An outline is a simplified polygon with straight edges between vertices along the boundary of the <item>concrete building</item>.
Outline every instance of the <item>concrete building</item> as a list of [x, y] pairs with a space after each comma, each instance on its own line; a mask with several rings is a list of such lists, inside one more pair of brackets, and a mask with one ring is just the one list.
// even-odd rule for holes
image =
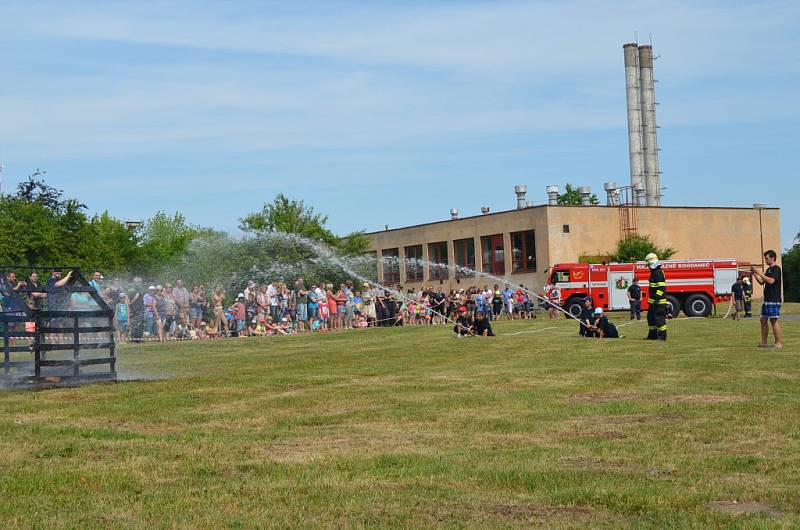
[[559, 206], [555, 205], [521, 206], [517, 209], [442, 221], [366, 234], [379, 261], [379, 281], [386, 284], [412, 286], [432, 285], [450, 289], [501, 282], [479, 275], [470, 275], [464, 268], [486, 272], [511, 284], [539, 290], [544, 286], [548, 269], [552, 264], [577, 261], [586, 256], [606, 256], [615, 249], [630, 215], [635, 215], [637, 233], [649, 235], [658, 245], [674, 247], [677, 252], [673, 259], [735, 258], [743, 262], [761, 264], [763, 250], [773, 249], [780, 253], [780, 209], [758, 206], [752, 208], [686, 207]]

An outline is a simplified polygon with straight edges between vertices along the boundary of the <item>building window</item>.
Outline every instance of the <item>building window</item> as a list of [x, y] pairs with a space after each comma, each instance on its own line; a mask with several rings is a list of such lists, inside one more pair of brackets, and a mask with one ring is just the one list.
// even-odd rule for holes
[[423, 281], [422, 244], [418, 245], [408, 246], [404, 247], [406, 268], [406, 281]]
[[398, 248], [392, 248], [382, 250], [383, 283], [388, 284], [398, 284], [400, 280], [399, 261], [399, 252]]
[[563, 234], [564, 233], [570, 233], [570, 225], [568, 224], [564, 224], [562, 227]]
[[512, 251], [512, 272], [536, 272], [535, 230], [511, 233]]
[[447, 242], [439, 242], [437, 243], [431, 243], [428, 245], [429, 265], [429, 277], [433, 280], [448, 278], [448, 263]]
[[475, 250], [473, 238], [467, 238], [453, 241], [455, 262], [457, 267], [456, 272], [456, 278], [474, 277], [475, 261]]
[[503, 234], [496, 234], [481, 237], [482, 257], [482, 262], [483, 272], [497, 276], [501, 276], [505, 274]]

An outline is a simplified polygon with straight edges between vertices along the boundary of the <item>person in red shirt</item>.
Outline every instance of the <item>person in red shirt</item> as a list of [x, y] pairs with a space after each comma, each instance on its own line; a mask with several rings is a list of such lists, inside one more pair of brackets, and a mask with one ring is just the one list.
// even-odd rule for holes
[[234, 316], [235, 328], [237, 336], [242, 336], [246, 334], [246, 312], [245, 297], [243, 293], [238, 293], [237, 300], [230, 308], [233, 312]]

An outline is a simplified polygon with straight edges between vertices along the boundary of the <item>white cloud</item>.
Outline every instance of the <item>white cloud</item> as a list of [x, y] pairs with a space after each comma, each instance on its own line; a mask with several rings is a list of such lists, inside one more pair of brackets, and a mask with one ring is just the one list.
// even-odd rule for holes
[[[395, 6], [361, 3], [320, 9], [318, 5], [290, 11], [283, 4], [216, 3], [199, 9], [197, 3], [164, 3], [10, 5], [0, 8], [2, 19], [13, 21], [4, 39], [33, 38], [56, 56], [62, 42], [91, 52], [109, 43], [125, 44], [140, 52], [115, 64], [113, 57], [61, 57], [61, 65], [90, 64], [88, 71], [11, 74], [22, 86], [6, 85], [0, 93], [5, 122], [15, 126], [0, 131], [0, 141], [21, 156], [111, 155], [162, 151], [264, 151], [292, 148], [368, 148], [506, 134], [625, 127], [621, 43], [632, 39], [634, 29], [653, 32], [661, 58], [656, 65], [660, 98], [671, 105], [659, 108], [659, 121], [665, 125], [786, 119], [799, 114], [792, 84], [779, 83], [771, 88], [742, 86], [740, 93], [717, 93], [707, 82], [750, 76], [796, 76], [798, 72], [798, 38], [792, 27], [800, 10], [793, 2], [745, 3], [605, 3], [573, 1], [569, 2], [507, 2]], [[183, 48], [197, 52], [178, 64], [159, 60], [159, 46]]]

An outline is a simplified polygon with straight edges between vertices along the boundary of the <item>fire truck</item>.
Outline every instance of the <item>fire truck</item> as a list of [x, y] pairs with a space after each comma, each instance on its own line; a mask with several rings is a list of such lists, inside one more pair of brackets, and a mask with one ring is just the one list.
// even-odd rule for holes
[[[580, 316], [583, 299], [591, 296], [596, 307], [601, 307], [607, 310], [630, 310], [627, 292], [634, 278], [638, 278], [642, 293], [642, 309], [647, 310], [647, 290], [650, 271], [645, 262], [632, 263], [591, 264], [585, 263], [565, 263], [553, 265], [546, 289], [548, 296], [554, 287], [559, 289], [563, 308], [574, 316]], [[730, 301], [731, 288], [739, 275], [739, 262], [734, 259], [709, 259], [705, 260], [681, 260], [661, 262], [667, 281], [668, 312], [675, 318], [682, 309], [687, 316], [709, 316], [717, 303]]]

